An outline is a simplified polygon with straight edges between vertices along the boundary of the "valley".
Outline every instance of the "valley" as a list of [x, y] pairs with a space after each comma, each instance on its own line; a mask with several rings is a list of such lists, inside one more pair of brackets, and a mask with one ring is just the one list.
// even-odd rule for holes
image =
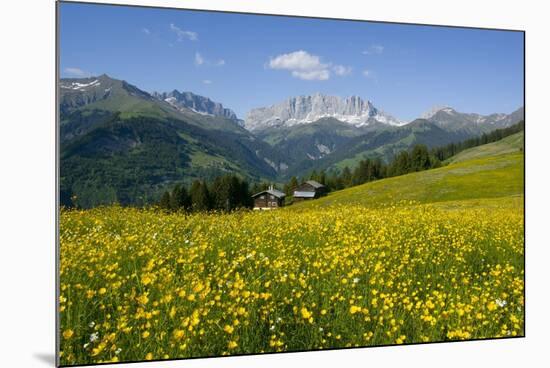
[[180, 183], [187, 185], [196, 179], [209, 181], [221, 175], [234, 174], [252, 183], [269, 182], [281, 185], [292, 177], [306, 177], [314, 170], [337, 174], [346, 167], [353, 169], [364, 158], [377, 158], [389, 163], [400, 151], [411, 149], [417, 143], [433, 148], [475, 137], [493, 130], [510, 126], [523, 119], [523, 107], [510, 114], [481, 115], [460, 113], [449, 107], [443, 107], [411, 122], [404, 122], [377, 108], [371, 102], [356, 96], [345, 98], [320, 95], [294, 97], [273, 106], [251, 110], [242, 121], [231, 109], [204, 97], [188, 92], [146, 92], [122, 80], [114, 79], [104, 74], [97, 77], [74, 79], [62, 79], [60, 84], [61, 204], [70, 205], [76, 197], [80, 206], [86, 208], [104, 204], [145, 205], [157, 202], [162, 192]]

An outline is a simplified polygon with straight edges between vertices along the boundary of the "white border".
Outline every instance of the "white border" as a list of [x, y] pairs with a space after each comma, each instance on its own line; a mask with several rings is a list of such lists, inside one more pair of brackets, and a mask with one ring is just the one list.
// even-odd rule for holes
[[[248, 367], [313, 366], [318, 367], [367, 365], [437, 367], [495, 366], [500, 367], [541, 366], [548, 360], [546, 349], [550, 331], [547, 263], [550, 259], [547, 227], [549, 155], [548, 78], [549, 55], [547, 17], [542, 2], [458, 0], [448, 1], [427, 0], [377, 1], [340, 0], [336, 3], [317, 0], [264, 0], [260, 1], [200, 0], [118, 0], [123, 3], [265, 13], [485, 27], [526, 29], [527, 65], [526, 94], [527, 164], [527, 337], [523, 339], [361, 349], [308, 353], [300, 353], [117, 365], [116, 367]], [[2, 104], [0, 124], [1, 215], [0, 240], [0, 296], [0, 365], [6, 367], [28, 367], [53, 366], [54, 342], [54, 217], [55, 211], [54, 130], [55, 5], [53, 0], [13, 0], [2, 3], [0, 12], [1, 64], [0, 92]]]

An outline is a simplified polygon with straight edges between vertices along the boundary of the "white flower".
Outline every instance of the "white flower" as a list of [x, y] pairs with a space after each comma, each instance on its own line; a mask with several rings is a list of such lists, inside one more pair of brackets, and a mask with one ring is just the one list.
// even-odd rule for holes
[[277, 316], [276, 322], [279, 323], [282, 321], [282, 318], [278, 317]]
[[84, 350], [85, 349], [89, 346], [89, 343], [85, 343], [83, 346]]
[[93, 321], [91, 322], [90, 322], [88, 326], [91, 328], [93, 328], [95, 326], [95, 322]]
[[272, 325], [270, 328], [271, 332], [272, 331], [275, 329], [275, 325]]
[[356, 278], [353, 279], [353, 283], [358, 283], [360, 279], [356, 277]]
[[123, 350], [121, 348], [117, 348], [115, 351], [115, 355], [121, 354], [119, 353]]
[[319, 331], [322, 332], [325, 330], [321, 327], [319, 327]]
[[94, 342], [98, 340], [99, 339], [99, 335], [98, 332], [95, 332], [90, 335], [90, 342]]
[[500, 306], [498, 307], [503, 307], [508, 303], [505, 300], [497, 299], [496, 300], [496, 304]]

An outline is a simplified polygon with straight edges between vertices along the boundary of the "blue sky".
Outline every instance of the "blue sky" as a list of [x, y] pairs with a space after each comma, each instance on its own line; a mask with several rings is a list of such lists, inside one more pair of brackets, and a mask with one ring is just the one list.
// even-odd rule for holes
[[271, 105], [291, 96], [310, 94], [317, 92], [344, 97], [355, 95], [371, 100], [374, 105], [404, 120], [412, 120], [435, 105], [449, 105], [460, 111], [487, 114], [497, 112], [510, 113], [523, 104], [523, 34], [519, 32], [499, 31], [282, 17], [113, 6], [62, 3], [60, 17], [60, 65], [62, 77], [81, 77], [105, 73], [117, 79], [123, 79], [147, 91], [189, 91], [209, 97], [232, 109], [242, 118], [252, 108]]

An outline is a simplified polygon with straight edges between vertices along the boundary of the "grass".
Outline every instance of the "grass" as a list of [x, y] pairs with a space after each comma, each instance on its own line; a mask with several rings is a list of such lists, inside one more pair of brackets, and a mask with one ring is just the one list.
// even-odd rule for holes
[[516, 153], [524, 150], [524, 132], [520, 132], [507, 137], [499, 141], [465, 150], [450, 158], [447, 162], [450, 163], [455, 163], [486, 157], [500, 155], [508, 153]]
[[324, 207], [336, 204], [358, 204], [370, 207], [375, 207], [403, 201], [413, 201], [421, 203], [428, 203], [479, 198], [494, 198], [515, 195], [521, 195], [523, 191], [523, 153], [510, 153], [502, 155], [482, 157], [467, 161], [463, 161], [440, 168], [381, 180], [335, 192], [315, 201], [301, 203], [295, 206], [299, 208]]
[[516, 152], [451, 164], [443, 168], [387, 179], [338, 192], [315, 201], [301, 203], [278, 211], [198, 214], [167, 214], [159, 211], [111, 206], [82, 211], [62, 211], [60, 231], [60, 285], [61, 361], [62, 365], [270, 352], [517, 336], [524, 335], [523, 264], [523, 156]]

